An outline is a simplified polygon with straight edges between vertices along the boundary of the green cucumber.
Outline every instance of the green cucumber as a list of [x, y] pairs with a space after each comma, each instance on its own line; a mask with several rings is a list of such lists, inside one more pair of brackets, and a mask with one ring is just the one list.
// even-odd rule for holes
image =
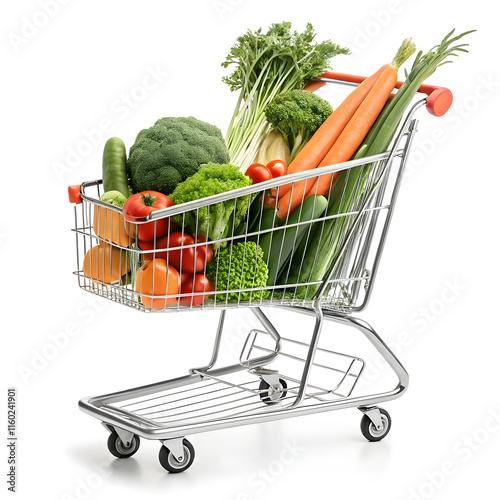
[[264, 259], [267, 264], [267, 256], [269, 255], [271, 242], [271, 230], [279, 227], [283, 225], [285, 221], [278, 216], [277, 209], [263, 208], [261, 217], [259, 217], [255, 224], [249, 231], [249, 233], [258, 233], [248, 237], [248, 241], [253, 241], [261, 247], [264, 253]]
[[298, 274], [298, 271], [302, 266], [303, 261], [306, 254], [308, 244], [313, 236], [318, 224], [321, 223], [312, 223], [307, 229], [302, 237], [300, 242], [297, 242], [292, 250], [290, 257], [279, 270], [278, 275], [277, 284], [283, 285], [295, 283], [293, 280], [294, 275]]
[[129, 196], [129, 189], [126, 168], [126, 149], [122, 140], [116, 137], [108, 139], [104, 147], [102, 166], [102, 179], [104, 192], [113, 191], [118, 191], [124, 195], [127, 199]]
[[262, 212], [267, 209], [263, 204], [262, 200], [263, 192], [261, 196], [258, 192], [255, 197], [250, 206], [248, 213], [248, 232], [250, 233], [259, 231], [259, 226]]
[[[271, 287], [275, 285], [279, 274], [291, 257], [293, 250], [298, 247], [303, 237], [306, 233], [311, 223], [319, 217], [326, 210], [328, 203], [326, 197], [319, 195], [314, 195], [309, 197], [288, 217], [285, 227], [276, 231], [268, 232], [262, 236], [259, 243], [264, 252], [264, 258], [268, 265], [269, 271], [267, 285]], [[300, 225], [288, 227], [299, 223]]]
[[247, 233], [251, 232], [250, 229], [257, 219], [260, 213], [260, 202], [258, 202], [256, 194], [253, 194], [254, 199], [250, 204], [249, 209], [247, 213], [241, 222], [234, 229], [234, 233], [231, 233], [231, 229], [234, 222], [234, 210], [229, 221], [228, 226], [230, 229], [228, 235], [238, 236], [242, 236]]
[[[269, 239], [271, 233], [259, 234], [263, 232], [263, 231], [267, 231], [280, 226], [284, 224], [284, 220], [277, 216], [277, 210], [268, 208], [264, 208], [262, 211], [262, 215], [252, 228], [250, 229], [249, 233], [255, 232], [259, 233], [258, 235], [249, 237], [250, 240], [258, 241], [256, 240], [259, 239], [259, 244], [262, 248], [264, 240]], [[264, 254], [267, 255], [267, 252], [264, 248]]]

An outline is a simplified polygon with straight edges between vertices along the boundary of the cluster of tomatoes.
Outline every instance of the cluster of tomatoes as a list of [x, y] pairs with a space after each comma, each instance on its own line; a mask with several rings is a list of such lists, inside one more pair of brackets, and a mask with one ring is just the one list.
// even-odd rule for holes
[[[204, 273], [205, 267], [213, 259], [213, 248], [202, 235], [191, 236], [183, 231], [169, 218], [160, 218], [155, 221], [139, 223], [140, 220], [148, 216], [151, 212], [173, 206], [173, 202], [166, 196], [156, 191], [146, 191], [130, 196], [122, 208], [128, 234], [133, 238], [137, 238], [138, 246], [143, 252], [144, 265], [138, 270], [136, 278], [136, 291], [141, 294], [141, 301], [146, 308], [160, 309], [178, 301], [181, 305], [190, 306], [201, 305], [209, 295], [201, 295], [216, 290]], [[168, 298], [152, 298], [156, 295], [168, 295]], [[181, 298], [175, 297], [181, 293]]]
[[[141, 301], [146, 308], [161, 309], [178, 301], [181, 305], [190, 306], [201, 305], [209, 296], [204, 293], [216, 291], [214, 286], [205, 275], [205, 267], [213, 259], [213, 246], [201, 235], [192, 236], [186, 233], [168, 218], [162, 217], [150, 222], [144, 221], [152, 212], [170, 207], [174, 205], [168, 196], [156, 191], [144, 191], [133, 195], [128, 198], [123, 207], [126, 231], [131, 238], [137, 241], [145, 263], [138, 271], [136, 277], [136, 290], [141, 296]], [[274, 160], [265, 165], [257, 163], [251, 165], [245, 173], [255, 185], [287, 174], [287, 164], [281, 160]], [[265, 196], [265, 205], [273, 206], [276, 200], [273, 196]], [[153, 298], [159, 295], [167, 295], [167, 298]]]
[[279, 159], [271, 161], [265, 165], [258, 163], [251, 164], [246, 171], [245, 175], [249, 176], [252, 180], [254, 185], [255, 184], [277, 178], [287, 174], [287, 166], [285, 162]]
[[[274, 160], [264, 165], [259, 163], [255, 163], [250, 166], [245, 173], [245, 174], [251, 178], [254, 184], [263, 182], [286, 175], [288, 170], [286, 163], [282, 160]], [[277, 189], [273, 188], [265, 194], [263, 203], [266, 208], [275, 209], [277, 202]], [[262, 203], [262, 196], [260, 200]]]

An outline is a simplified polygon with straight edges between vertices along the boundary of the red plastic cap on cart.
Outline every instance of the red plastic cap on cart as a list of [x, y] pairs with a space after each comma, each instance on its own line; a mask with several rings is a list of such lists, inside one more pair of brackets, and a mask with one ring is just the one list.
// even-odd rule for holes
[[429, 113], [435, 116], [439, 117], [444, 115], [449, 109], [453, 101], [453, 97], [452, 93], [449, 89], [445, 88], [438, 88], [431, 93], [426, 99], [427, 103], [426, 107]]
[[81, 189], [81, 185], [71, 185], [73, 186], [68, 186], [68, 192], [70, 204], [71, 203], [79, 204], [82, 203], [82, 199], [80, 195]]

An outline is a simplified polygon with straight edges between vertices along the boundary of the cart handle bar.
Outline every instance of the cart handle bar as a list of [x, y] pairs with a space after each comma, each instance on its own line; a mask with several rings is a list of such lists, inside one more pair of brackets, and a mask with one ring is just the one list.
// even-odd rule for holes
[[[431, 115], [439, 117], [444, 115], [450, 109], [453, 99], [453, 94], [448, 88], [426, 84], [422, 84], [417, 91], [427, 95], [426, 102], [426, 108]], [[324, 86], [328, 81], [332, 80], [349, 84], [358, 85], [367, 78], [363, 76], [353, 75], [328, 71], [324, 73], [307, 85], [304, 90], [314, 91]], [[403, 85], [403, 81], [397, 81], [395, 87], [397, 90]]]
[[[417, 91], [427, 95], [426, 102], [426, 108], [430, 114], [439, 117], [444, 115], [450, 109], [453, 99], [452, 93], [448, 88], [426, 84], [422, 84]], [[326, 85], [327, 82], [332, 81], [357, 86], [367, 78], [365, 76], [353, 75], [328, 71], [319, 76], [318, 78], [311, 81], [304, 89], [312, 92]], [[68, 186], [69, 201], [76, 204], [82, 203], [81, 192], [81, 185]], [[399, 89], [405, 83], [397, 80], [395, 88]]]

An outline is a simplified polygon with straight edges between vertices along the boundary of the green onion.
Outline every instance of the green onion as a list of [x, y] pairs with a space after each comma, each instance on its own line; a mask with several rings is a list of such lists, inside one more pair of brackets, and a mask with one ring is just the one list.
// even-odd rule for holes
[[[362, 144], [353, 157], [355, 159], [377, 154], [387, 151], [403, 117], [407, 108], [424, 80], [435, 72], [436, 68], [451, 61], [446, 59], [452, 56], [458, 56], [457, 52], [467, 52], [464, 44], [452, 46], [454, 42], [473, 31], [468, 31], [451, 39], [454, 29], [440, 43], [425, 54], [418, 53], [409, 74], [406, 74], [406, 80], [392, 100], [388, 102], [373, 125]], [[289, 283], [300, 283], [320, 281], [327, 279], [335, 264], [356, 216], [339, 217], [315, 224], [305, 254], [295, 256], [302, 261], [299, 275], [290, 276]], [[332, 191], [330, 197], [327, 215], [331, 216], [356, 211], [365, 195], [366, 183], [371, 165], [364, 165], [342, 172], [335, 186], [345, 185], [340, 195]], [[297, 288], [297, 296], [301, 298], [312, 299], [320, 285], [311, 285]]]

